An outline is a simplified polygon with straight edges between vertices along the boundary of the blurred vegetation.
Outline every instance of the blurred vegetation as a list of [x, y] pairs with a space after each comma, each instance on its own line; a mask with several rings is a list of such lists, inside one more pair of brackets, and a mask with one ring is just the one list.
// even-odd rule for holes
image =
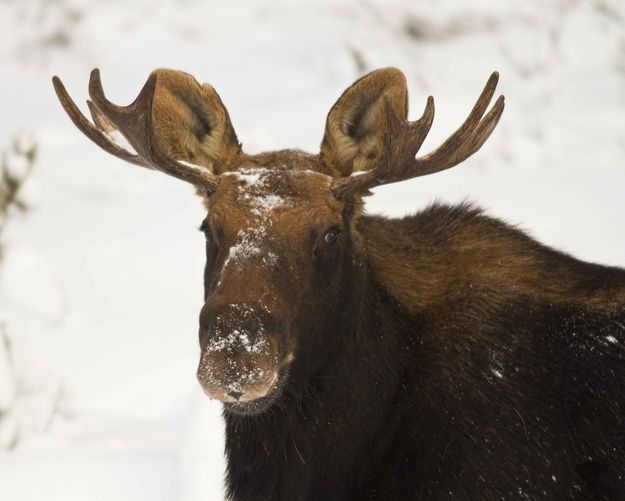
[[[8, 323], [3, 311], [0, 310], [0, 451], [15, 449], [21, 437], [33, 430], [46, 429], [35, 420], [33, 410], [39, 401], [32, 399], [40, 390], [41, 385], [30, 377], [29, 368], [23, 366], [23, 360], [16, 358], [13, 340], [9, 334]], [[37, 147], [34, 141], [26, 135], [21, 134], [15, 136], [6, 147], [0, 149], [0, 265], [3, 257], [3, 234], [8, 222], [16, 216], [29, 211], [29, 206], [24, 196], [23, 188], [33, 170], [37, 157]], [[56, 408], [56, 400], [54, 400], [50, 417]]]
[[25, 136], [17, 136], [11, 141], [10, 145], [0, 153], [0, 240], [7, 223], [13, 214], [26, 212], [29, 208], [22, 196], [22, 188], [32, 172], [37, 156], [37, 146], [33, 141]]

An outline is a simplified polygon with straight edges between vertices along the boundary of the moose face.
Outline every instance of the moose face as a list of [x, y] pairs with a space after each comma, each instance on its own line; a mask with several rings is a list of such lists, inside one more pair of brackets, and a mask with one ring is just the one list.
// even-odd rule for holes
[[[232, 412], [255, 413], [267, 408], [287, 377], [285, 373], [301, 359], [318, 360], [329, 350], [321, 336], [304, 335], [303, 313], [323, 332], [325, 319], [340, 300], [336, 290], [345, 286], [356, 238], [353, 221], [361, 211], [362, 197], [373, 187], [441, 171], [453, 167], [477, 151], [491, 134], [503, 111], [504, 101], [501, 95], [487, 113], [499, 76], [493, 73], [465, 122], [438, 148], [427, 155], [415, 158], [430, 128], [434, 114], [433, 98], [429, 97], [422, 116], [413, 122], [407, 120], [407, 91], [405, 77], [396, 68], [382, 68], [363, 77], [346, 90], [329, 112], [319, 155], [309, 155], [293, 149], [250, 156], [242, 152], [228, 113], [212, 86], [199, 83], [187, 73], [164, 69], [154, 71], [133, 103], [124, 107], [109, 102], [104, 93], [97, 68], [90, 75], [88, 103], [93, 123], [82, 114], [57, 76], [52, 81], [62, 106], [77, 127], [104, 150], [128, 162], [165, 173], [195, 185], [209, 211], [201, 227], [206, 235], [205, 303], [200, 314], [201, 357], [197, 374], [204, 391], [212, 398], [223, 401]], [[136, 152], [125, 150], [111, 138], [121, 132]]]
[[[228, 406], [232, 410], [258, 408], [279, 386], [297, 352], [298, 344], [297, 320], [301, 309], [311, 307], [302, 300], [312, 296], [312, 287], [330, 286], [339, 274], [344, 248], [342, 241], [345, 203], [334, 196], [331, 190], [332, 177], [310, 170], [300, 170], [278, 165], [273, 167], [244, 167], [224, 174], [218, 188], [208, 201], [208, 214], [201, 227], [206, 236], [205, 304], [201, 311], [199, 336], [202, 353], [197, 375], [205, 391], [211, 398], [236, 403]], [[290, 154], [291, 162], [299, 160], [296, 154]], [[257, 399], [263, 400], [250, 405], [246, 404]]]

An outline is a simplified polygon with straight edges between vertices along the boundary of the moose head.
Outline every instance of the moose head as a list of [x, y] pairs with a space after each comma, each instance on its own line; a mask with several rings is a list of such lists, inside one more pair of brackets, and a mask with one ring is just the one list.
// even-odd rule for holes
[[[116, 106], [105, 97], [98, 69], [92, 71], [89, 85], [91, 122], [80, 112], [57, 76], [52, 81], [64, 109], [78, 128], [104, 150], [128, 162], [165, 173], [193, 184], [204, 199], [208, 213], [200, 227], [206, 236], [205, 301], [199, 320], [200, 359], [197, 376], [207, 396], [223, 401], [232, 413], [258, 413], [269, 407], [280, 394], [289, 378], [305, 378], [324, 363], [324, 350], [336, 345], [334, 324], [345, 320], [343, 313], [358, 301], [362, 248], [357, 222], [363, 206], [362, 200], [373, 187], [438, 172], [453, 167], [477, 151], [491, 134], [505, 108], [502, 95], [487, 113], [499, 76], [493, 72], [466, 121], [435, 151], [420, 157], [416, 156], [433, 122], [434, 102], [430, 96], [419, 120], [407, 121], [407, 89], [404, 75], [398, 69], [386, 68], [369, 73], [347, 89], [329, 112], [319, 154], [313, 155], [297, 150], [284, 150], [251, 155], [243, 153], [227, 111], [213, 87], [199, 83], [187, 73], [165, 69], [154, 70], [132, 105]], [[126, 151], [112, 139], [120, 132], [136, 152]]]

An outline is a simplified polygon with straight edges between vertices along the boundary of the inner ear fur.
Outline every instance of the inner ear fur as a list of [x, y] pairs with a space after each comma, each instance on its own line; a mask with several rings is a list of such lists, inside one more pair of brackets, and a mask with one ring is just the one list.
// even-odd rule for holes
[[342, 94], [331, 109], [327, 117], [324, 137], [321, 144], [321, 159], [340, 176], [349, 176], [352, 172], [369, 170], [374, 167], [382, 153], [384, 142], [388, 129], [384, 107], [387, 100], [400, 116], [406, 118], [408, 111], [408, 101], [406, 81], [404, 74], [396, 68], [389, 67], [374, 71], [359, 79]]
[[174, 160], [181, 160], [206, 167], [216, 174], [221, 174], [241, 151], [241, 147], [229, 117], [228, 113], [219, 96], [210, 84], [200, 84], [189, 74], [179, 71], [167, 69], [159, 69], [152, 72], [158, 76], [152, 109], [152, 117], [155, 135], [165, 154]]

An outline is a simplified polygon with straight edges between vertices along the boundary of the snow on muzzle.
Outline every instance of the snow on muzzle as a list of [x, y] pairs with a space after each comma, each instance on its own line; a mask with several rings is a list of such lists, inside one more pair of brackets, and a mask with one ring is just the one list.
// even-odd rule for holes
[[230, 304], [217, 312], [211, 312], [206, 304], [201, 313], [200, 342], [202, 350], [197, 373], [197, 377], [205, 392], [210, 398], [228, 402], [241, 402], [254, 400], [270, 394], [278, 384], [280, 341], [284, 330], [264, 308], [240, 304]]

